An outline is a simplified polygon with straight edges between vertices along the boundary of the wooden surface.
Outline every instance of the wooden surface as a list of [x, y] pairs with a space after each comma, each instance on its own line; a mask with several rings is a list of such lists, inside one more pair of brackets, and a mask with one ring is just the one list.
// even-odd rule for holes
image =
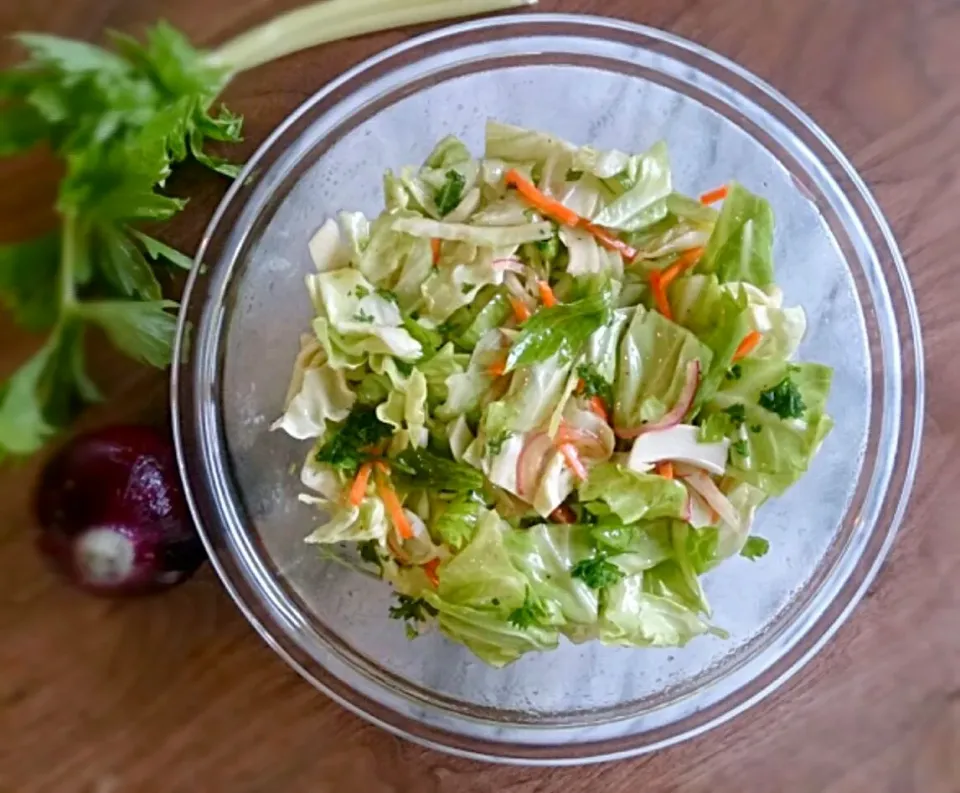
[[[708, 735], [657, 755], [616, 764], [564, 770], [500, 768], [454, 759], [394, 739], [344, 711], [301, 681], [255, 636], [209, 570], [168, 596], [133, 602], [105, 602], [80, 595], [49, 575], [34, 553], [27, 496], [38, 462], [0, 474], [0, 792], [137, 793], [192, 791], [242, 793], [357, 791], [552, 793], [773, 791], [815, 793], [955, 793], [960, 790], [960, 453], [960, 370], [955, 353], [960, 337], [960, 2], [945, 0], [544, 0], [540, 10], [584, 11], [622, 16], [663, 28], [714, 48], [772, 82], [814, 116], [853, 159], [875, 191], [901, 243], [919, 300], [928, 355], [928, 417], [920, 475], [906, 524], [878, 581], [855, 615], [814, 663], [763, 706]], [[210, 45], [265, 19], [292, 0], [2, 0], [0, 34], [30, 28], [95, 39], [105, 26], [137, 31], [161, 15]], [[246, 75], [229, 89], [229, 105], [248, 118], [246, 149], [254, 146], [294, 107], [340, 70], [412, 34], [405, 30], [332, 45]], [[44, 229], [55, 172], [38, 158], [0, 166], [0, 241]], [[86, 415], [85, 424], [164, 415], [166, 392], [161, 375], [107, 366], [112, 402]], [[213, 177], [190, 181], [194, 202], [167, 237], [183, 247], [194, 246], [223, 186]], [[0, 323], [0, 373], [6, 373], [36, 342]], [[0, 59], [9, 62], [14, 52], [4, 43]]]

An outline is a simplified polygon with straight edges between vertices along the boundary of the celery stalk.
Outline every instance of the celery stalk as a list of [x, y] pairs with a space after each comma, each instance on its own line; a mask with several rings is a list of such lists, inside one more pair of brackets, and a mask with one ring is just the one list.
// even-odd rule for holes
[[276, 59], [327, 42], [391, 28], [487, 13], [535, 4], [537, 0], [324, 0], [282, 15], [262, 26], [236, 37], [210, 54], [210, 63], [228, 68], [235, 73], [247, 70]]

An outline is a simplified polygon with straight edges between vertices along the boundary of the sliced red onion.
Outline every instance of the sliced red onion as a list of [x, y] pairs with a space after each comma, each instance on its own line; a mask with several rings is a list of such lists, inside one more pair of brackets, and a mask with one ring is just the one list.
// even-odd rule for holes
[[496, 259], [491, 262], [491, 266], [495, 269], [503, 271], [507, 271], [515, 273], [524, 273], [524, 265], [517, 257], [505, 257]]
[[546, 464], [548, 456], [554, 452], [554, 441], [545, 433], [539, 432], [530, 436], [527, 440], [517, 459], [517, 493], [523, 498], [527, 499], [532, 496]]
[[740, 531], [740, 518], [739, 514], [732, 504], [707, 474], [698, 468], [687, 474], [684, 466], [682, 477], [704, 500], [719, 516], [721, 520], [736, 531]]
[[675, 426], [681, 422], [693, 404], [699, 383], [700, 367], [699, 361], [695, 359], [688, 362], [686, 369], [686, 379], [678, 399], [673, 408], [658, 420], [630, 428], [616, 428], [616, 436], [625, 439], [633, 439], [644, 433], [665, 429]]

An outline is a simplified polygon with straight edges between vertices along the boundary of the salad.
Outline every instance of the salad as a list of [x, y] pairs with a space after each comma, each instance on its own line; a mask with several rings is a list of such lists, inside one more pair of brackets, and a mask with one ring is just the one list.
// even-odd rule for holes
[[825, 411], [832, 371], [826, 366], [792, 360], [807, 325], [803, 309], [786, 306], [773, 278], [773, 215], [769, 203], [733, 181], [696, 199], [674, 191], [664, 143], [638, 155], [578, 147], [548, 134], [490, 121], [480, 160], [453, 136], [440, 141], [423, 165], [384, 175], [385, 211], [373, 220], [351, 211], [326, 221], [308, 244], [316, 269], [305, 280], [317, 317], [302, 340], [283, 416], [273, 426], [312, 445], [302, 469], [303, 501], [320, 509], [319, 524], [305, 540], [311, 544], [356, 543], [362, 566], [392, 584], [398, 597], [389, 615], [405, 621], [411, 638], [432, 625], [495, 667], [509, 664], [526, 652], [554, 649], [561, 638], [634, 647], [681, 646], [700, 634], [726, 635], [713, 622], [700, 577], [730, 557], [758, 558], [768, 551], [768, 541], [751, 533], [755, 511], [767, 498], [781, 494], [802, 476], [833, 423]]

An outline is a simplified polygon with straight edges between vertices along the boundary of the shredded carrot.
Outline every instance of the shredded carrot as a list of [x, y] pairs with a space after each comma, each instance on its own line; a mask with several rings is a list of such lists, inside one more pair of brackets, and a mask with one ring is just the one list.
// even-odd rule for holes
[[517, 297], [511, 295], [509, 299], [512, 307], [515, 320], [519, 323], [525, 322], [532, 315], [529, 308], [524, 301]]
[[391, 471], [389, 464], [386, 462], [381, 460], [377, 460], [374, 464], [377, 470], [385, 475], [389, 475]]
[[547, 281], [541, 280], [538, 283], [538, 288], [541, 300], [544, 306], [548, 308], [555, 306], [558, 302], [554, 293]]
[[758, 346], [762, 339], [762, 334], [756, 330], [752, 330], [743, 339], [736, 350], [733, 357], [734, 361], [740, 360], [748, 355]]
[[431, 241], [432, 261], [435, 266], [439, 263], [441, 256], [441, 249], [442, 241], [438, 238], [433, 238]]
[[576, 447], [571, 443], [563, 443], [559, 445], [558, 449], [563, 456], [567, 464], [573, 472], [576, 477], [582, 481], [587, 479], [588, 473], [580, 458]]
[[538, 188], [515, 169], [510, 169], [505, 176], [505, 182], [508, 187], [516, 189], [524, 200], [543, 214], [548, 216], [560, 223], [570, 226], [576, 226], [580, 220], [579, 216], [572, 210], [541, 192]]
[[598, 395], [594, 395], [589, 401], [590, 409], [605, 422], [609, 424], [609, 414], [604, 400]]
[[673, 463], [670, 461], [663, 461], [656, 464], [655, 469], [656, 474], [665, 478], [670, 479], [674, 479], [674, 472]]
[[487, 370], [490, 375], [494, 377], [500, 377], [505, 374], [506, 366], [506, 358], [504, 357], [489, 365]]
[[372, 464], [368, 462], [362, 464], [360, 467], [349, 492], [349, 503], [357, 507], [363, 500], [372, 470]]
[[554, 523], [568, 524], [572, 524], [576, 523], [576, 515], [570, 506], [565, 504], [561, 504], [550, 514], [550, 518]]
[[631, 262], [637, 257], [638, 251], [627, 243], [620, 239], [609, 231], [582, 218], [580, 226], [596, 238], [600, 245], [610, 250], [620, 253], [623, 258]]
[[583, 378], [579, 378], [576, 387], [576, 393], [581, 393], [585, 390], [586, 384]]
[[[402, 539], [410, 539], [415, 535], [408, 519], [405, 514], [401, 503], [397, 494], [388, 481], [385, 476], [379, 476], [377, 480], [378, 493], [386, 508], [392, 522], [397, 532]], [[377, 462], [377, 469], [385, 474], [389, 472], [389, 468], [385, 463]]]
[[672, 264], [660, 271], [659, 276], [664, 289], [679, 275], [686, 270], [697, 263], [704, 253], [704, 248], [700, 247], [696, 247], [685, 252], [672, 263]]
[[727, 197], [728, 191], [728, 187], [725, 185], [707, 192], [700, 196], [700, 202], [704, 204], [712, 204], [721, 201]]
[[657, 308], [662, 315], [668, 319], [673, 320], [672, 310], [667, 297], [666, 288], [662, 281], [662, 277], [660, 272], [656, 271], [650, 274], [650, 283], [654, 298]]
[[505, 176], [505, 182], [507, 186], [516, 190], [526, 202], [543, 214], [564, 225], [571, 227], [581, 227], [596, 238], [603, 247], [618, 252], [628, 261], [632, 261], [638, 254], [637, 250], [605, 229], [593, 224], [556, 200], [547, 196], [515, 169], [510, 169]]
[[440, 564], [440, 559], [435, 558], [422, 565], [423, 570], [431, 584], [436, 589], [439, 585], [439, 578], [437, 572], [437, 570]]

